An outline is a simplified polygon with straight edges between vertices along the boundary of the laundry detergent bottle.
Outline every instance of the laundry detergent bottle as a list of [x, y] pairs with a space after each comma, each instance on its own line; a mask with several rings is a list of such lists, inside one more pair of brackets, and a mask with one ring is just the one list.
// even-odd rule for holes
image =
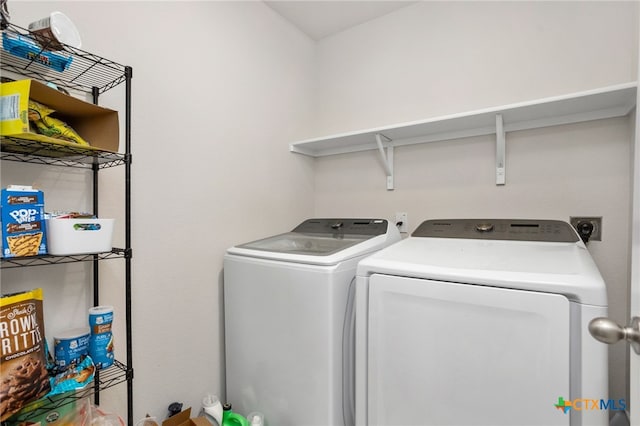
[[249, 426], [249, 423], [247, 419], [241, 415], [233, 412], [231, 404], [227, 403], [223, 405], [223, 413], [222, 426]]
[[217, 396], [213, 394], [209, 393], [203, 397], [201, 414], [211, 423], [217, 426], [222, 426], [223, 422], [223, 407]]

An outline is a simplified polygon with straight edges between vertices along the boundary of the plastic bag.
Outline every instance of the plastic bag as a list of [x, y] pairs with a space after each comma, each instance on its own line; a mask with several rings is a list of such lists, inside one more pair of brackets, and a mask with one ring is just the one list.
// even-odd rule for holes
[[91, 417], [92, 417], [90, 425], [93, 426], [125, 426], [124, 420], [118, 415], [106, 412], [96, 406], [92, 405], [91, 408]]

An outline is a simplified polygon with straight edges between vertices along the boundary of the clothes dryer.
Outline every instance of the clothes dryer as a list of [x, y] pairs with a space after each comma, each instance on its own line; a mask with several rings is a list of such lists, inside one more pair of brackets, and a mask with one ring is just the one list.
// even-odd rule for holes
[[357, 272], [356, 303], [356, 425], [465, 425], [546, 425], [607, 425], [608, 412], [587, 402], [570, 406], [565, 403], [577, 399], [608, 400], [607, 347], [589, 335], [588, 324], [591, 319], [608, 315], [605, 283], [591, 256], [573, 228], [565, 222], [542, 220], [431, 220], [423, 222], [409, 238], [371, 255], [359, 263]]
[[328, 426], [353, 425], [353, 341], [352, 312], [356, 264], [366, 256], [401, 239], [396, 226], [383, 219], [308, 219], [290, 232], [229, 248], [224, 258], [224, 289], [226, 376], [226, 400], [233, 404], [234, 411], [246, 414], [252, 411], [263, 412], [267, 424], [281, 426]]

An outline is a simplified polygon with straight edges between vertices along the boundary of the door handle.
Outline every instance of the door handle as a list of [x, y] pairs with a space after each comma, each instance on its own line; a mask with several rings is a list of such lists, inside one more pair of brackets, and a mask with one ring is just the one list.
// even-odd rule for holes
[[633, 317], [629, 326], [625, 327], [619, 325], [608, 318], [600, 317], [592, 319], [588, 326], [589, 331], [592, 336], [599, 341], [609, 344], [613, 344], [623, 339], [628, 341], [636, 353], [640, 355], [640, 317]]

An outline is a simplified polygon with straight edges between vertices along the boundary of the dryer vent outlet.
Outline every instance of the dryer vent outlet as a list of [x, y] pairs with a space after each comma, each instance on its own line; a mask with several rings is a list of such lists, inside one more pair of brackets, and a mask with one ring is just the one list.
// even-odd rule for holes
[[602, 217], [594, 217], [578, 216], [576, 217], [570, 217], [570, 224], [576, 229], [578, 233], [583, 239], [583, 242], [587, 237], [587, 241], [601, 241], [602, 237]]

